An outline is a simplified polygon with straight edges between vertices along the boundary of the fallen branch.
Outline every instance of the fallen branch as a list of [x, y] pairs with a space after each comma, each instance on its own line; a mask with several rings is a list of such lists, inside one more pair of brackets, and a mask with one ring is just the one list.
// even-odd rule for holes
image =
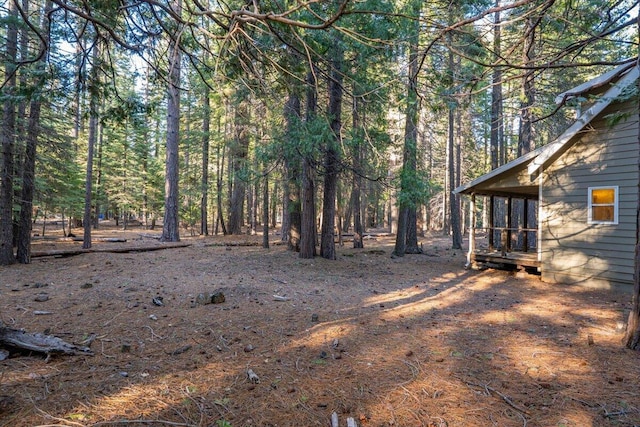
[[624, 410], [613, 412], [607, 412], [607, 410], [605, 408], [604, 411], [605, 413], [602, 415], [606, 418], [609, 418], [623, 416], [628, 414], [632, 411]]
[[528, 411], [520, 407], [510, 400], [508, 397], [497, 390], [487, 385], [486, 384], [485, 388], [491, 391], [492, 391], [502, 398], [505, 402], [513, 408], [523, 413], [528, 414]]
[[32, 334], [19, 330], [5, 327], [0, 325], [0, 345], [4, 344], [12, 347], [46, 354], [48, 357], [55, 354], [74, 355], [92, 355], [94, 354], [89, 347], [80, 346], [72, 344], [54, 336], [37, 333]]
[[[122, 243], [127, 242], [127, 239], [123, 238], [92, 238], [92, 242], [105, 242], [118, 243]], [[79, 237], [74, 237], [76, 238], [72, 238], [72, 241], [83, 242], [84, 239]]]
[[189, 427], [196, 427], [195, 424], [176, 422], [168, 421], [169, 420], [153, 419], [150, 420], [146, 419], [141, 419], [137, 420], [131, 419], [118, 419], [118, 420], [98, 422], [90, 425], [94, 427], [128, 424], [143, 424], [147, 425], [152, 424], [158, 424], [170, 426]]
[[526, 414], [530, 414], [527, 410], [522, 408], [517, 405], [508, 397], [502, 393], [495, 389], [489, 386], [488, 384], [484, 385], [477, 384], [466, 380], [463, 380], [466, 384], [484, 389], [488, 392], [492, 392], [502, 398], [502, 400], [514, 409], [520, 412]]

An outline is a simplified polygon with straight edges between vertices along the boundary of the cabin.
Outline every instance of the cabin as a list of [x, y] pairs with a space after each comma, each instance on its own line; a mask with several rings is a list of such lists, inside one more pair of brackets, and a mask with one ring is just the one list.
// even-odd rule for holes
[[[633, 284], [639, 180], [639, 163], [638, 94], [632, 90], [637, 83], [639, 73], [637, 63], [633, 62], [619, 67], [560, 95], [555, 101], [562, 102], [574, 97], [584, 101], [576, 121], [555, 140], [456, 189], [455, 193], [469, 195], [471, 199], [468, 265], [510, 266], [539, 272], [543, 281], [581, 285], [599, 288]], [[481, 196], [487, 202], [488, 220], [485, 227], [478, 226], [476, 204]]]

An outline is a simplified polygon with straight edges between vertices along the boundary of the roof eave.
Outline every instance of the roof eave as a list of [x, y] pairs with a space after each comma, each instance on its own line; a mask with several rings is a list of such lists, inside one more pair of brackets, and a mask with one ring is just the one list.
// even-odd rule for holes
[[626, 74], [599, 99], [588, 109], [581, 115], [579, 119], [575, 122], [558, 138], [553, 142], [545, 146], [543, 150], [528, 167], [528, 172], [531, 176], [539, 170], [542, 166], [558, 152], [563, 149], [572, 138], [586, 126], [621, 94], [623, 90], [636, 81], [639, 75], [639, 66], [635, 66]]
[[541, 147], [522, 156], [491, 171], [455, 189], [453, 194], [468, 194], [472, 193], [473, 188], [499, 176], [505, 174], [522, 165], [530, 161], [536, 157], [542, 149], [544, 147]]
[[561, 104], [567, 100], [577, 96], [579, 96], [605, 85], [611, 82], [623, 74], [627, 72], [630, 68], [635, 66], [637, 58], [627, 59], [627, 62], [609, 71], [575, 87], [564, 92], [556, 96], [555, 101], [556, 104]]

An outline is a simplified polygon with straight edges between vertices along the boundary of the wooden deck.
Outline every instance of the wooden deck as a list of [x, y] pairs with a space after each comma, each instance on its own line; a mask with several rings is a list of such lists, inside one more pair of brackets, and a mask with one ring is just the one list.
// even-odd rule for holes
[[536, 252], [508, 252], [504, 254], [499, 251], [490, 251], [485, 250], [483, 251], [475, 251], [472, 255], [471, 261], [475, 263], [485, 263], [502, 264], [506, 266], [512, 266], [524, 268], [534, 268], [539, 269], [542, 263], [538, 260], [538, 256]]

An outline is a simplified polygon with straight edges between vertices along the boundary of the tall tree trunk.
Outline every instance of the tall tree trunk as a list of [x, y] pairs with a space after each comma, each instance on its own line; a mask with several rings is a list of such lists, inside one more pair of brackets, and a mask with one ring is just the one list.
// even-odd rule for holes
[[[16, 144], [14, 162], [14, 169], [16, 172], [15, 180], [19, 178], [19, 172], [24, 170], [23, 164], [25, 152], [21, 148], [26, 145], [26, 139], [28, 123], [27, 110], [27, 105], [29, 101], [28, 96], [20, 96], [17, 103], [16, 124], [15, 130], [16, 140]], [[29, 27], [22, 24], [17, 38], [19, 43], [18, 49], [19, 61], [24, 62], [29, 60]], [[20, 72], [17, 76], [17, 94], [23, 94], [28, 93], [27, 88], [29, 77], [29, 72]], [[20, 7], [21, 14], [29, 15], [29, 0], [22, 0]], [[19, 218], [17, 223], [14, 223], [14, 241], [17, 247], [18, 242], [19, 228]], [[21, 200], [21, 190], [14, 187], [14, 196], [15, 200]]]
[[[180, 34], [176, 31], [169, 43], [169, 68], [167, 102], [166, 158], [165, 165], [165, 200], [163, 226], [161, 241], [170, 242], [180, 241], [179, 232], [179, 139], [180, 113], [180, 83], [181, 65]], [[177, 15], [181, 15], [182, 5], [182, 0], [172, 0], [170, 6]]]
[[210, 101], [210, 89], [205, 85], [203, 96], [203, 122], [202, 129], [203, 133], [202, 140], [202, 163], [201, 194], [200, 219], [201, 225], [200, 230], [200, 234], [205, 236], [209, 235], [208, 226], [208, 203], [209, 169], [209, 151], [210, 129], [211, 106]]
[[33, 206], [33, 200], [35, 185], [35, 166], [41, 107], [41, 102], [38, 98], [31, 101], [29, 119], [27, 130], [25, 156], [23, 165], [22, 186], [22, 191], [20, 207], [20, 215], [18, 227], [17, 246], [17, 262], [25, 264], [30, 263], [31, 257], [31, 237]]
[[354, 163], [353, 168], [353, 185], [351, 201], [353, 212], [354, 235], [353, 244], [353, 248], [364, 248], [363, 240], [362, 205], [361, 199], [363, 166], [362, 164], [363, 148], [360, 142], [364, 135], [361, 127], [360, 112], [359, 108], [362, 104], [354, 86], [353, 101], [353, 129], [355, 137], [354, 139], [353, 154]]
[[[312, 149], [304, 152], [302, 163], [302, 201], [301, 224], [300, 250], [299, 257], [305, 259], [313, 258], [316, 254], [316, 235], [317, 233], [315, 219], [315, 185], [312, 153]], [[308, 126], [315, 119], [317, 107], [316, 80], [313, 70], [308, 73], [307, 80], [306, 105], [306, 115], [305, 120]]]
[[[460, 202], [459, 195], [454, 194], [455, 186], [457, 181], [456, 176], [456, 164], [455, 160], [456, 138], [456, 117], [455, 110], [458, 106], [453, 99], [449, 101], [448, 116], [448, 165], [449, 177], [448, 181], [449, 185], [448, 191], [449, 193], [451, 226], [452, 236], [452, 249], [462, 249], [462, 243], [460, 209]], [[449, 59], [450, 68], [452, 73], [461, 65], [454, 60], [453, 52], [450, 52]], [[454, 85], [457, 83], [455, 73], [452, 80]]]
[[450, 208], [451, 221], [452, 239], [452, 249], [462, 249], [462, 241], [460, 209], [460, 199], [458, 194], [453, 194], [458, 180], [456, 175], [457, 165], [455, 161], [455, 153], [459, 153], [459, 147], [455, 144], [454, 123], [455, 119], [452, 110], [450, 110], [450, 122], [449, 130], [450, 134], [449, 139], [449, 186]]
[[[339, 184], [338, 191], [338, 217], [341, 218], [341, 223], [340, 228], [343, 233], [348, 233], [352, 224], [353, 208], [353, 186], [345, 191]], [[343, 245], [342, 239], [340, 239], [340, 245]]]
[[[503, 127], [502, 104], [503, 100], [502, 91], [502, 71], [499, 65], [493, 69], [492, 81], [491, 104], [490, 153], [491, 151], [491, 168], [495, 169], [502, 164], [501, 157], [503, 142]], [[501, 54], [501, 22], [500, 11], [494, 13], [494, 56], [498, 62]], [[500, 1], [496, 0], [496, 7], [499, 7]]]
[[[520, 129], [518, 143], [518, 156], [528, 153], [534, 149], [534, 132], [533, 125], [534, 119], [533, 108], [535, 101], [535, 93], [534, 68], [526, 69], [524, 74], [522, 91], [523, 97], [520, 108]], [[534, 48], [535, 36], [535, 30], [537, 25], [536, 18], [530, 16], [526, 19], [523, 56], [523, 65], [526, 67], [532, 67], [535, 56]]]
[[301, 218], [301, 196], [300, 185], [301, 163], [297, 148], [298, 146], [297, 141], [298, 137], [295, 129], [299, 124], [301, 116], [300, 98], [296, 94], [290, 93], [284, 108], [284, 115], [286, 126], [286, 133], [287, 145], [285, 158], [286, 178], [285, 193], [287, 211], [283, 213], [288, 216], [288, 250], [299, 252], [300, 248]]
[[[406, 253], [421, 253], [417, 240], [417, 202], [416, 198], [417, 176], [417, 141], [419, 109], [417, 91], [419, 26], [414, 22], [409, 43], [409, 60], [406, 105], [406, 114], [404, 134], [403, 161], [401, 175], [398, 217], [398, 226], [395, 246], [393, 256], [402, 257]], [[420, 2], [414, 1], [411, 6], [411, 14], [417, 18], [420, 14], [421, 6]]]
[[269, 187], [268, 170], [266, 160], [263, 166], [263, 199], [262, 210], [263, 232], [262, 247], [268, 250], [269, 246]]
[[229, 233], [235, 235], [242, 234], [243, 214], [244, 202], [246, 191], [246, 181], [244, 176], [249, 145], [249, 131], [248, 127], [249, 119], [249, 107], [246, 102], [241, 102], [236, 106], [235, 117], [235, 136], [230, 155], [233, 177], [230, 204], [230, 214], [228, 224], [228, 229]]
[[[43, 55], [37, 66], [39, 76], [34, 83], [35, 88], [30, 104], [30, 111], [26, 135], [25, 155], [23, 165], [22, 190], [17, 244], [17, 258], [18, 262], [26, 264], [31, 261], [31, 238], [33, 207], [33, 199], [35, 187], [35, 172], [36, 154], [39, 132], [41, 105], [45, 80], [44, 73], [46, 62], [46, 55]], [[42, 21], [42, 33], [45, 38], [42, 48], [48, 49], [48, 37], [50, 25], [49, 13], [52, 9], [52, 1], [48, 0], [45, 5]]]
[[[251, 235], [256, 235], [258, 231], [258, 227], [260, 224], [259, 216], [260, 212], [260, 205], [261, 195], [260, 193], [262, 180], [255, 178], [253, 186], [253, 202], [252, 215], [251, 222], [252, 220], [251, 229]], [[259, 165], [257, 161], [255, 162], [256, 172], [258, 169]]]
[[[254, 180], [248, 185], [248, 190], [246, 195], [247, 209], [247, 216], [246, 221], [248, 225], [247, 230], [248, 235], [256, 235], [256, 222], [257, 200], [257, 189], [258, 185]], [[258, 170], [256, 168], [252, 170]]]
[[[103, 125], [99, 123], [98, 128], [97, 153], [96, 181], [95, 192], [94, 211], [93, 228], [98, 230], [102, 207], [103, 195], [103, 162], [102, 164], [103, 156], [104, 138]], [[146, 181], [147, 170], [146, 163], [146, 153], [145, 156], [142, 172]], [[146, 182], [143, 184], [143, 194], [146, 195]], [[101, 106], [101, 107], [104, 112], [104, 99]]]
[[335, 224], [338, 240], [338, 244], [341, 248], [343, 245], [343, 234], [345, 231], [343, 228], [343, 224], [346, 222], [344, 214], [344, 201], [342, 188], [341, 181], [337, 179], [336, 184], [336, 220]]
[[397, 225], [396, 240], [392, 257], [403, 257], [406, 252], [406, 247], [407, 234], [409, 215], [409, 209], [401, 207], [398, 211]]
[[8, 1], [8, 16], [11, 17], [7, 21], [4, 76], [6, 80], [3, 91], [4, 96], [2, 121], [0, 132], [0, 141], [2, 152], [2, 161], [0, 173], [0, 265], [8, 265], [15, 262], [13, 250], [13, 201], [15, 126], [16, 119], [14, 99], [16, 84], [17, 34], [17, 8], [14, 1]]
[[[30, 37], [29, 32], [29, 27], [26, 25], [22, 25], [19, 35], [19, 54], [21, 63], [29, 60], [29, 41]], [[27, 103], [28, 99], [25, 97], [20, 100], [18, 105], [17, 118], [17, 135], [21, 135], [26, 132], [27, 122]], [[28, 73], [20, 73], [18, 77], [18, 85], [20, 93], [25, 93], [27, 88], [28, 80]], [[20, 8], [22, 13], [28, 16], [30, 14], [29, 10], [30, 0], [22, 0]]]
[[82, 113], [82, 104], [83, 100], [82, 95], [85, 91], [85, 71], [86, 61], [83, 60], [83, 52], [85, 51], [84, 42], [85, 31], [88, 23], [81, 21], [80, 26], [76, 31], [78, 35], [75, 50], [75, 67], [76, 77], [75, 75], [73, 104], [74, 116], [74, 126], [73, 139], [76, 144], [83, 126]]
[[302, 167], [302, 198], [301, 232], [300, 251], [300, 258], [310, 259], [316, 256], [317, 233], [316, 224], [315, 191], [315, 183], [314, 168], [311, 159], [304, 157]]
[[93, 61], [89, 86], [90, 97], [89, 104], [89, 129], [86, 171], [83, 228], [84, 232], [82, 249], [87, 249], [92, 247], [91, 235], [92, 221], [91, 222], [92, 206], [93, 163], [94, 149], [97, 140], [98, 126], [98, 116], [99, 88], [100, 84], [98, 71], [100, 66], [99, 62], [101, 59], [101, 41], [97, 40], [93, 48]]
[[287, 196], [287, 190], [286, 175], [282, 180], [283, 191], [282, 204], [281, 234], [281, 241], [287, 242], [289, 238], [289, 226], [290, 216], [288, 215], [289, 209], [289, 199]]
[[[148, 127], [144, 127], [144, 138], [148, 145], [146, 146], [142, 155], [142, 172], [143, 178], [142, 189], [142, 209], [144, 220], [144, 225], [145, 229], [150, 228], [149, 222], [150, 210], [150, 204], [154, 207], [154, 203], [150, 203], [149, 199], [149, 189], [152, 188], [149, 175], [149, 156], [156, 158], [158, 154], [157, 151], [157, 135], [154, 143], [149, 137]], [[144, 92], [144, 102], [149, 103], [151, 94], [150, 85], [146, 84]], [[152, 70], [151, 65], [148, 64], [145, 68], [145, 74], [148, 83], [150, 80], [150, 75]], [[102, 160], [102, 155], [101, 153], [103, 145], [101, 141], [100, 145], [98, 158], [100, 163]], [[151, 148], [155, 148], [153, 155], [151, 152]], [[153, 209], [153, 218], [155, 218], [155, 209]], [[156, 129], [158, 126], [158, 121], [156, 118]], [[145, 120], [151, 120], [148, 115]], [[102, 168], [98, 167], [99, 173]]]
[[329, 85], [329, 101], [328, 112], [330, 119], [330, 125], [334, 140], [328, 142], [325, 153], [324, 164], [324, 176], [323, 213], [321, 232], [321, 243], [320, 254], [323, 258], [335, 260], [336, 254], [334, 237], [336, 209], [337, 186], [339, 169], [339, 154], [338, 150], [340, 145], [342, 125], [341, 118], [343, 89], [342, 85], [343, 79], [342, 71], [344, 56], [341, 38], [337, 37], [334, 44]]
[[[27, 130], [28, 124], [27, 109], [28, 97], [24, 96], [20, 96], [17, 102], [15, 133], [16, 137], [14, 151], [14, 167], [15, 175], [14, 179], [22, 178], [21, 174], [24, 170], [24, 157], [27, 153], [22, 150], [23, 145], [26, 149]], [[22, 25], [18, 35], [18, 54], [20, 63], [28, 59], [29, 53], [29, 30], [26, 25]], [[17, 73], [17, 94], [23, 94], [27, 93], [28, 73], [24, 72]], [[20, 211], [18, 217], [14, 218], [13, 227], [13, 240], [15, 248], [19, 245], [20, 229]], [[19, 12], [29, 15], [29, 0], [22, 0], [19, 6]], [[14, 186], [14, 200], [22, 204], [21, 195], [21, 189]], [[22, 188], [22, 183], [18, 186]]]
[[418, 254], [422, 253], [422, 248], [418, 245], [417, 240], [418, 231], [417, 222], [417, 208], [409, 208], [407, 215], [407, 245], [405, 253], [410, 254]]
[[320, 255], [324, 258], [332, 260], [336, 260], [335, 239], [335, 223], [337, 186], [338, 164], [339, 158], [336, 145], [327, 148], [323, 165], [324, 167], [324, 187], [322, 213], [321, 238]]
[[[217, 151], [216, 160], [216, 210], [216, 223], [214, 233], [218, 235], [218, 225], [222, 230], [223, 235], [227, 235], [227, 230], [225, 224], [223, 212], [222, 194], [223, 186], [223, 181], [225, 158], [225, 147], [218, 144], [216, 147]], [[218, 132], [220, 132], [220, 119], [219, 117]]]
[[278, 206], [277, 200], [279, 196], [279, 190], [278, 186], [279, 180], [274, 180], [272, 193], [273, 195], [270, 202], [270, 224], [273, 229], [277, 228]]

